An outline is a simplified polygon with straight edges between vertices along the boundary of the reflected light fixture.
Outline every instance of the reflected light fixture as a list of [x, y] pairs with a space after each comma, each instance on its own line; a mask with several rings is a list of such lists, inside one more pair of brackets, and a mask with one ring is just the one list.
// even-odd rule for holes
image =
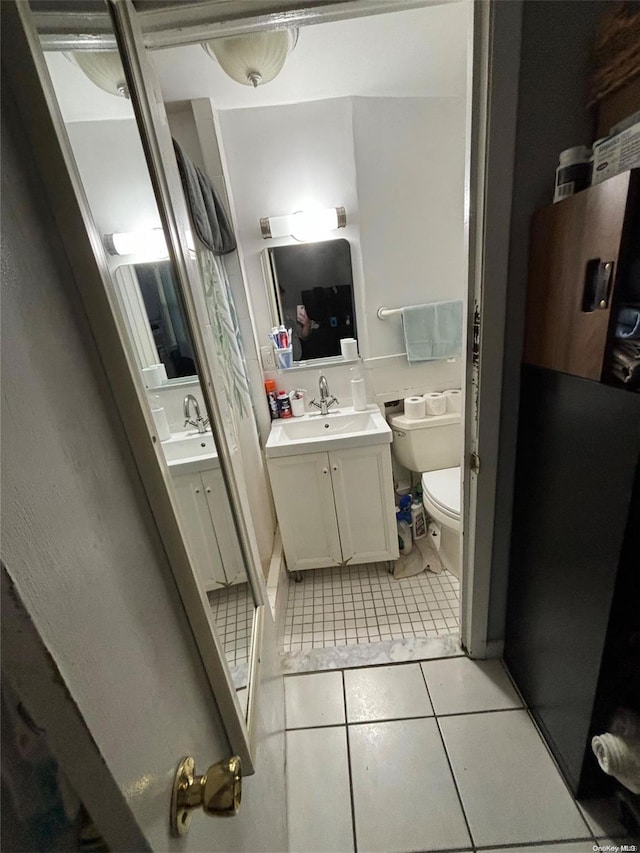
[[238, 83], [255, 87], [269, 82], [274, 79], [281, 70], [288, 55], [296, 45], [298, 37], [298, 28], [272, 30], [214, 39], [202, 43], [202, 47], [209, 56], [215, 58], [226, 74]]
[[162, 227], [145, 231], [115, 233], [104, 235], [104, 245], [110, 255], [134, 255], [157, 260], [168, 257], [168, 250]]
[[109, 94], [129, 99], [129, 92], [119, 53], [111, 50], [103, 51], [78, 51], [64, 52], [65, 59], [80, 68], [85, 75], [98, 87]]
[[264, 239], [290, 236], [301, 242], [316, 240], [322, 238], [326, 233], [336, 229], [346, 227], [347, 221], [345, 207], [335, 207], [326, 209], [315, 209], [300, 211], [285, 216], [265, 217], [260, 219], [261, 232]]

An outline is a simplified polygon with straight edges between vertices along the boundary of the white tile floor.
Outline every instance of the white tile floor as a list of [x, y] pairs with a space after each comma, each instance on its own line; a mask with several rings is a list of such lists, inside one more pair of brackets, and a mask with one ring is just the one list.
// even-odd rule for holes
[[437, 575], [427, 571], [412, 578], [397, 580], [388, 572], [387, 563], [372, 563], [359, 566], [304, 571], [302, 583], [290, 582], [289, 587], [283, 645], [284, 652], [297, 651], [326, 647], [377, 642], [415, 637], [434, 637], [459, 633], [459, 581], [447, 571]]
[[212, 611], [219, 638], [223, 645], [226, 659], [231, 666], [238, 666], [248, 661], [254, 606], [248, 583], [241, 583], [232, 586], [210, 591], [207, 595]]
[[289, 851], [347, 851], [397, 853], [412, 851], [516, 850], [530, 853], [588, 853], [605, 840], [598, 835], [605, 827], [578, 808], [500, 662], [473, 662], [465, 658], [451, 659], [285, 677]]

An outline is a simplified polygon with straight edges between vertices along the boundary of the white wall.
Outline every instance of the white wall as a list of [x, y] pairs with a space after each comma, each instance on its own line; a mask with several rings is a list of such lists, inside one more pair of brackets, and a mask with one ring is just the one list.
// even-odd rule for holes
[[463, 216], [465, 116], [465, 104], [461, 98], [355, 98], [353, 104], [353, 127], [361, 242], [364, 266], [366, 323], [369, 334], [368, 356], [373, 358], [404, 352], [404, 341], [400, 319], [380, 321], [375, 314], [380, 306], [396, 307], [423, 302], [462, 298], [465, 284]]
[[[291, 238], [264, 241], [260, 234], [259, 218], [299, 210], [307, 200], [328, 208], [340, 204], [346, 206], [348, 226], [330, 236], [347, 238], [351, 246], [360, 353], [371, 399], [381, 402], [420, 392], [460, 386], [460, 363], [440, 362], [409, 366], [404, 353], [400, 319], [380, 321], [375, 314], [380, 305], [396, 306], [461, 297], [464, 289], [464, 236], [463, 232], [465, 101], [457, 98], [345, 98], [290, 105], [218, 112], [220, 141], [258, 342], [265, 345], [271, 322], [259, 254], [267, 247], [293, 243]], [[317, 390], [317, 371], [273, 374], [281, 388], [306, 387], [312, 395]], [[326, 372], [333, 392], [348, 404], [350, 398], [348, 367], [335, 367]], [[255, 393], [264, 393], [256, 384]]]

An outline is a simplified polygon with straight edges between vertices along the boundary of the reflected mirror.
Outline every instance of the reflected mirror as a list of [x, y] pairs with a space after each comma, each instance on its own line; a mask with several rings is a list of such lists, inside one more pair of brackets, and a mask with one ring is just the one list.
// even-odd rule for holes
[[121, 265], [115, 272], [115, 281], [119, 303], [124, 317], [140, 368], [147, 368], [152, 365], [163, 364], [166, 379], [197, 379], [193, 349], [183, 309], [179, 299], [170, 261]]
[[[131, 328], [132, 338], [147, 331], [154, 351], [153, 364], [163, 364], [168, 379], [177, 379], [181, 377], [195, 377], [196, 371], [193, 355], [193, 348], [182, 306], [179, 301], [170, 261], [159, 261], [155, 263], [125, 265], [116, 269], [116, 282], [123, 296], [122, 304]], [[137, 323], [138, 318], [134, 312], [135, 304], [144, 309], [145, 328], [139, 329]], [[150, 366], [142, 361], [141, 368]]]
[[336, 356], [341, 354], [340, 339], [357, 337], [350, 244], [345, 238], [328, 241], [281, 246], [265, 250], [265, 268], [271, 304], [277, 308], [273, 319], [274, 325], [283, 325], [292, 331], [293, 360], [297, 361]]
[[[143, 373], [150, 408], [172, 487], [178, 517], [198, 586], [208, 600], [211, 626], [222, 646], [241, 707], [245, 713], [251, 664], [251, 638], [256, 609], [254, 592], [245, 567], [222, 465], [208, 419], [194, 357], [194, 349], [172, 265], [169, 260], [150, 260], [149, 244], [135, 239], [128, 242], [125, 256], [111, 252], [106, 257], [124, 339], [122, 343], [133, 373]], [[70, 148], [96, 228], [108, 249], [113, 236], [161, 235], [161, 221], [132, 104], [120, 87], [109, 93], [96, 84], [73, 55], [69, 55], [44, 41], [45, 59], [67, 135]], [[149, 381], [144, 372], [161, 367], [157, 381]], [[220, 279], [225, 278], [222, 260], [215, 268]], [[73, 11], [69, 17], [68, 32], [74, 32]], [[215, 391], [224, 397], [226, 388]], [[189, 381], [189, 387], [175, 387]]]

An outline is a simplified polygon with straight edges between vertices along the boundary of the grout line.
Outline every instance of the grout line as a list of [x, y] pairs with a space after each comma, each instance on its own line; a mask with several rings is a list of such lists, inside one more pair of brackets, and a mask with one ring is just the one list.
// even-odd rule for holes
[[[435, 721], [451, 776], [460, 805], [471, 843], [471, 846], [475, 849], [476, 845], [461, 795], [444, 739], [438, 718], [434, 716]], [[420, 669], [430, 703], [435, 715], [435, 710], [424, 671], [421, 665]]]
[[587, 829], [592, 840], [597, 843], [598, 837], [592, 829], [579, 805], [576, 797], [573, 793], [558, 763], [549, 746], [539, 725], [514, 679], [503, 656], [500, 660], [501, 664], [517, 694], [522, 701], [523, 707], [534, 726], [537, 733], [544, 747], [570, 796], [580, 815]]
[[354, 799], [353, 780], [351, 763], [350, 748], [349, 728], [346, 722], [348, 720], [347, 713], [346, 688], [344, 673], [342, 670], [342, 681], [343, 699], [345, 715], [345, 728], [347, 756], [350, 796], [350, 801], [352, 824], [352, 833], [353, 837], [354, 853], [358, 851], [357, 842]]

